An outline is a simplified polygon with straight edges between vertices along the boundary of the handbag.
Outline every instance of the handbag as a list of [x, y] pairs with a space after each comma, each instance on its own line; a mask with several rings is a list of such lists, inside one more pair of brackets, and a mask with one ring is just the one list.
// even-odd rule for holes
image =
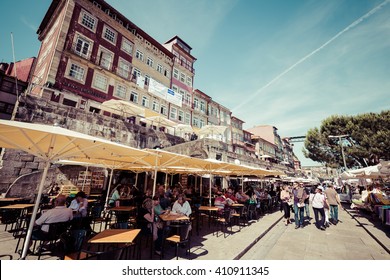
[[297, 205], [299, 208], [304, 207], [305, 207], [305, 203], [303, 202], [298, 202]]

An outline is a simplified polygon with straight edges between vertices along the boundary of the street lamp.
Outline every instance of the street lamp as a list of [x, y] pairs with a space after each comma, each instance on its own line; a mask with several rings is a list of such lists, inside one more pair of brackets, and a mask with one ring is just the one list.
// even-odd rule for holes
[[339, 139], [339, 143], [341, 147], [342, 156], [345, 170], [347, 170], [346, 162], [343, 148], [342, 141], [341, 143], [342, 138], [348, 137], [350, 135], [329, 135], [328, 138], [337, 138]]

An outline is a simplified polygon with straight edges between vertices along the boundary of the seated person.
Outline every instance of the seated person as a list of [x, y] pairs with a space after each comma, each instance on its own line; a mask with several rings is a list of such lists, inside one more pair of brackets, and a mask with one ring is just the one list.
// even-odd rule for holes
[[186, 215], [186, 216], [190, 216], [192, 212], [190, 204], [186, 200], [186, 198], [184, 194], [179, 194], [177, 197], [177, 199], [174, 204], [172, 208], [172, 212], [174, 213]]
[[214, 201], [214, 206], [218, 208], [219, 208], [218, 213], [222, 213], [225, 208], [225, 207], [227, 204], [227, 202], [225, 196], [223, 196], [222, 192], [219, 191], [215, 194], [217, 195]]
[[166, 211], [161, 207], [160, 202], [159, 196], [155, 195], [153, 198], [154, 211], [156, 215], [160, 215], [164, 213]]
[[154, 242], [155, 253], [158, 255], [161, 255], [162, 236], [163, 235], [162, 228], [154, 209], [154, 204], [152, 199], [147, 198], [143, 201], [142, 206], [138, 212], [137, 221], [141, 229], [141, 233], [148, 234], [152, 233]]
[[32, 233], [32, 238], [30, 242], [29, 246], [31, 246], [33, 240], [41, 240], [46, 238], [49, 231], [50, 224], [55, 223], [71, 221], [73, 218], [73, 214], [72, 209], [65, 207], [66, 199], [66, 195], [58, 195], [55, 201], [55, 207], [46, 211], [41, 215], [39, 219], [36, 220], [34, 225], [40, 227], [35, 227]]
[[235, 194], [237, 200], [239, 203], [243, 203], [243, 204], [247, 202], [250, 198], [249, 196], [245, 194], [242, 190], [239, 190], [236, 194], [236, 196]]
[[228, 188], [227, 192], [225, 193], [225, 197], [226, 199], [230, 199], [235, 203], [237, 203], [238, 202], [236, 196], [235, 197], [233, 188]]
[[84, 192], [81, 191], [77, 193], [75, 197], [71, 202], [70, 206], [68, 207], [74, 212], [74, 216], [77, 217], [86, 217], [88, 213], [87, 212], [88, 205], [88, 201]]
[[109, 205], [110, 207], [114, 207], [117, 201], [121, 198], [121, 194], [123, 187], [122, 185], [118, 185], [115, 190], [112, 194], [111, 198], [109, 200]]

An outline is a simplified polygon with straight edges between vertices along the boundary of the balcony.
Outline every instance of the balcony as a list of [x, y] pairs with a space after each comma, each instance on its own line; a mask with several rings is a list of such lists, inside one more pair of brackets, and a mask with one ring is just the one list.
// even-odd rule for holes
[[179, 65], [185, 68], [191, 72], [191, 73], [195, 74], [195, 69], [193, 67], [182, 61], [176, 57], [174, 59], [174, 63], [177, 65]]

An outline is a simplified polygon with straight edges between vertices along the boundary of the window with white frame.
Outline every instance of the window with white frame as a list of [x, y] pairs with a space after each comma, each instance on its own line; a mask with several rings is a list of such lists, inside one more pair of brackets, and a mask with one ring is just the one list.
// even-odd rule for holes
[[141, 76], [141, 71], [139, 69], [135, 68], [133, 70], [133, 74], [132, 78], [135, 79], [140, 76]]
[[164, 71], [164, 76], [170, 78], [170, 71], [169, 70], [165, 68]]
[[97, 59], [98, 59], [97, 63], [102, 67], [108, 70], [110, 70], [112, 66], [114, 55], [113, 53], [104, 48], [100, 46], [99, 49]]
[[115, 93], [114, 94], [115, 96], [120, 98], [122, 99], [126, 99], [126, 97], [127, 87], [125, 85], [121, 84], [117, 84], [116, 87]]
[[199, 119], [196, 117], [194, 117], [193, 120], [193, 126], [198, 127], [199, 127]]
[[153, 59], [151, 57], [147, 57], [147, 59], [146, 64], [151, 67], [153, 67], [153, 63], [154, 63]]
[[165, 115], [167, 115], [167, 107], [165, 105], [161, 105], [160, 110], [160, 114]]
[[117, 70], [117, 74], [124, 78], [128, 79], [130, 75], [131, 65], [129, 62], [121, 58], [119, 58], [119, 60]]
[[172, 86], [172, 90], [177, 93], [179, 92], [179, 88], [177, 86], [173, 85]]
[[150, 76], [146, 75], [145, 76], [145, 82], [144, 80], [145, 85], [149, 85], [150, 81]]
[[80, 24], [81, 24], [85, 27], [94, 32], [96, 31], [97, 21], [97, 19], [90, 14], [84, 10], [82, 10], [80, 14], [80, 18], [79, 20]]
[[190, 125], [191, 123], [191, 117], [190, 113], [185, 113], [185, 124], [186, 124]]
[[185, 83], [186, 79], [186, 75], [184, 73], [180, 73], [180, 81], [184, 83]]
[[107, 92], [108, 88], [108, 78], [105, 76], [99, 73], [95, 72], [95, 73], [93, 81], [93, 87], [100, 90], [104, 92]]
[[205, 113], [206, 111], [205, 101], [201, 100], [200, 103], [200, 110]]
[[152, 106], [152, 110], [158, 112], [159, 110], [159, 103], [155, 100], [154, 99]]
[[141, 51], [137, 50], [136, 53], [135, 57], [140, 60], [143, 61], [143, 53]]
[[81, 66], [74, 63], [71, 63], [68, 74], [68, 78], [69, 77], [76, 80], [81, 81], [83, 82], [84, 80], [85, 70], [86, 69]]
[[200, 119], [199, 124], [199, 128], [201, 128], [205, 125], [205, 121], [202, 119]]
[[138, 104], [138, 94], [135, 92], [131, 92], [130, 97], [130, 101], [134, 103]]
[[185, 121], [184, 120], [184, 112], [180, 110], [178, 112], [178, 120], [181, 122]]
[[173, 70], [173, 77], [178, 80], [179, 78], [179, 70], [175, 68]]
[[192, 86], [192, 78], [188, 76], [187, 77], [187, 84], [188, 86]]
[[133, 43], [131, 42], [127, 39], [123, 37], [122, 40], [121, 49], [125, 52], [131, 55], [132, 55], [133, 49]]
[[171, 107], [170, 110], [170, 119], [174, 119], [172, 120], [176, 119], [177, 113], [177, 109], [175, 107]]
[[163, 70], [163, 66], [161, 64], [157, 64], [157, 66], [156, 70], [160, 73], [162, 73]]
[[199, 100], [196, 96], [194, 99], [194, 109], [197, 109], [198, 111], [199, 107]]
[[74, 46], [74, 49], [75, 53], [87, 59], [89, 59], [92, 49], [92, 47], [93, 43], [85, 37], [77, 34]]
[[142, 98], [142, 106], [149, 108], [149, 101], [148, 97], [144, 96]]
[[111, 28], [105, 25], [103, 29], [103, 38], [112, 43], [115, 45], [116, 43], [117, 36], [117, 32], [115, 31]]

